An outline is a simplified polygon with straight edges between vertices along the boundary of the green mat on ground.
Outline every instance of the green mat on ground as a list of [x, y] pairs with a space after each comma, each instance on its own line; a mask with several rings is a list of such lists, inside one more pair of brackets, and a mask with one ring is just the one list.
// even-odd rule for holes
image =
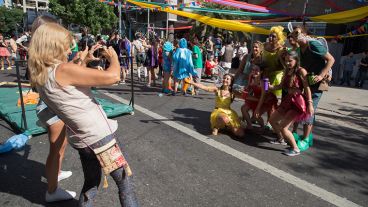
[[[14, 87], [12, 88], [0, 88], [0, 117], [5, 120], [18, 130], [28, 135], [35, 135], [45, 133], [46, 129], [41, 126], [38, 120], [36, 113], [36, 105], [25, 105], [26, 116], [28, 128], [28, 130], [25, 129], [24, 122], [22, 118], [22, 108], [17, 106], [17, 102], [19, 98], [18, 88]], [[95, 98], [102, 106], [108, 117], [115, 117], [124, 114], [128, 114], [134, 111], [131, 106], [121, 103], [117, 103], [106, 99], [100, 98]], [[23, 95], [28, 92], [29, 89], [23, 88]], [[97, 97], [98, 93], [94, 92]]]

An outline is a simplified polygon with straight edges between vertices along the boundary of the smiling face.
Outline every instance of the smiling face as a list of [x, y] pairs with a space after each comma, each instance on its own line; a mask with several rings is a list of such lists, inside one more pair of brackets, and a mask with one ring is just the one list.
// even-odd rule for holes
[[297, 44], [296, 38], [295, 40], [294, 37], [291, 35], [289, 35], [287, 39], [288, 39], [290, 45], [292, 46], [296, 46]]
[[227, 76], [226, 74], [223, 78], [223, 86], [231, 86], [232, 82], [232, 80], [233, 80], [231, 76], [227, 74]]
[[260, 45], [255, 43], [254, 45], [253, 43], [253, 53], [256, 55], [260, 54]]
[[278, 42], [278, 38], [276, 33], [271, 33], [269, 36], [269, 42], [273, 44], [276, 44]]

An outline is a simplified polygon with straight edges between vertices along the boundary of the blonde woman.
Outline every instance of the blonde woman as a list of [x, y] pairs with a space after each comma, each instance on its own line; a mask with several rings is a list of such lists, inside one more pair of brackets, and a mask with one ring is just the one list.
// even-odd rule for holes
[[[281, 59], [282, 52], [284, 48], [284, 43], [286, 38], [283, 32], [284, 28], [281, 26], [275, 26], [271, 28], [270, 33], [268, 38], [268, 42], [264, 43], [264, 49], [262, 57], [263, 76], [269, 78], [270, 84], [275, 85], [280, 84], [283, 76], [283, 67]], [[281, 96], [281, 90], [277, 90], [273, 92], [277, 96]]]
[[[118, 149], [114, 133], [117, 129], [117, 122], [107, 118], [102, 108], [95, 100], [90, 89], [91, 86], [102, 85], [112, 85], [120, 80], [120, 68], [117, 54], [112, 47], [105, 49], [105, 56], [111, 64], [105, 71], [93, 70], [84, 66], [85, 59], [78, 59], [84, 64], [80, 65], [67, 62], [68, 55], [71, 53], [70, 47], [72, 40], [71, 34], [66, 29], [59, 25], [54, 23], [47, 23], [39, 27], [33, 35], [29, 49], [29, 66], [32, 85], [36, 87], [42, 99], [64, 122], [67, 127], [68, 141], [79, 153], [85, 179], [79, 200], [79, 206], [93, 206], [93, 201], [96, 195], [102, 176], [100, 163], [97, 158], [96, 154], [103, 153], [112, 148]], [[122, 166], [118, 165], [110, 174], [116, 183], [119, 190], [119, 197], [121, 206], [138, 206], [132, 187], [131, 178]], [[81, 57], [85, 57], [88, 50], [85, 50]], [[119, 149], [119, 158], [122, 157]]]
[[[45, 167], [47, 182], [47, 191], [45, 197], [46, 202], [55, 202], [59, 201], [72, 199], [76, 196], [76, 192], [65, 190], [59, 187], [58, 186], [58, 182], [68, 178], [72, 175], [72, 171], [65, 171], [61, 170], [63, 160], [67, 143], [65, 128], [63, 121], [40, 99], [36, 109], [38, 119], [42, 124], [43, 126], [47, 127], [49, 141], [50, 145]], [[38, 27], [44, 24], [49, 23], [56, 23], [55, 19], [48, 16], [41, 15], [35, 19], [32, 25], [32, 33], [34, 33]]]

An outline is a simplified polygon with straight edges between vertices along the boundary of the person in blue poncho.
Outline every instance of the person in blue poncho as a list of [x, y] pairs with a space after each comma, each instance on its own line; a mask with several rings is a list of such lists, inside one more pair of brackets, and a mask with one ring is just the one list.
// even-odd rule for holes
[[[187, 47], [187, 43], [186, 39], [182, 38], [179, 42], [179, 48], [177, 48], [173, 56], [174, 68], [173, 74], [174, 78], [174, 89], [173, 94], [174, 96], [177, 92], [178, 85], [181, 80], [187, 79], [191, 79], [192, 76], [196, 76], [197, 74], [194, 68], [192, 60], [192, 53]], [[186, 90], [188, 89], [189, 85], [183, 81], [182, 93], [183, 92], [185, 96], [186, 94]], [[186, 81], [189, 82], [191, 81]]]
[[164, 43], [163, 48], [163, 71], [164, 75], [163, 86], [163, 91], [164, 93], [168, 93], [172, 91], [171, 85], [171, 81], [172, 69], [173, 63], [172, 65], [173, 48], [174, 50], [173, 45], [171, 42], [168, 41]]

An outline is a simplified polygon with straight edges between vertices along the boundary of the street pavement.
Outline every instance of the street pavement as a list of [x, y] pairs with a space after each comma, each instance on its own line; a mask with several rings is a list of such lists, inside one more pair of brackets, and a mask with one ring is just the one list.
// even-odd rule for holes
[[[146, 88], [142, 83], [135, 83], [135, 99], [136, 109], [134, 115], [126, 115], [115, 118], [119, 122], [118, 138], [127, 154], [127, 158], [133, 171], [135, 191], [141, 206], [169, 207], [178, 206], [198, 207], [286, 206], [367, 206], [368, 200], [368, 150], [368, 99], [367, 88], [362, 89], [334, 86], [323, 95], [317, 113], [317, 122], [314, 131], [314, 146], [297, 157], [288, 157], [281, 154], [286, 147], [272, 145], [268, 142], [276, 136], [269, 132], [262, 136], [251, 132], [241, 139], [222, 133], [217, 136], [212, 136], [209, 126], [209, 117], [214, 105], [214, 95], [203, 91], [197, 96], [192, 97], [160, 95], [159, 87]], [[47, 135], [41, 135], [32, 138], [23, 150], [0, 155], [0, 206], [76, 206], [77, 200], [48, 204], [43, 201], [46, 188], [44, 176], [44, 165], [49, 149]], [[68, 146], [62, 169], [74, 171], [72, 177], [59, 183], [61, 187], [79, 193], [83, 183], [83, 176], [77, 151]], [[106, 190], [101, 187], [94, 206], [119, 206], [117, 191], [112, 179], [108, 178], [109, 186]], [[130, 99], [130, 80], [127, 84], [110, 87], [100, 87], [98, 90], [116, 101], [125, 101]], [[5, 121], [0, 119], [0, 143], [16, 133]], [[0, 71], [0, 81], [13, 81], [15, 78], [14, 71]], [[240, 113], [241, 100], [236, 100], [231, 107]]]

